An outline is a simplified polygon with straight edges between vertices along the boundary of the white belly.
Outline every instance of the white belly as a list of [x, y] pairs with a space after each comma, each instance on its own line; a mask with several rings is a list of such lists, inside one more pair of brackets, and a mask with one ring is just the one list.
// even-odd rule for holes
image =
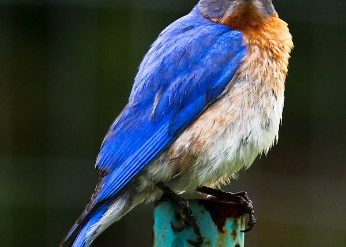
[[[254, 90], [250, 88], [247, 89], [240, 86], [232, 89], [236, 91], [232, 95], [236, 95], [238, 90], [243, 95], [245, 92], [249, 98], [254, 97], [250, 99], [243, 98], [238, 101], [233, 99], [229, 105], [230, 109], [228, 113], [233, 113], [233, 116], [237, 116], [235, 121], [231, 121], [220, 135], [214, 134], [215, 137], [210, 140], [210, 146], [203, 159], [207, 162], [198, 173], [199, 179], [206, 183], [218, 185], [220, 183], [226, 183], [230, 178], [235, 177], [240, 170], [249, 168], [257, 156], [262, 153], [266, 154], [278, 139], [279, 126], [281, 121], [284, 102], [284, 97], [273, 95], [271, 90], [264, 88], [262, 90], [260, 100], [253, 94], [247, 92]], [[231, 99], [226, 97], [225, 101]]]
[[[252, 82], [238, 82], [218, 101], [210, 107], [173, 143], [171, 147], [158, 158], [156, 162], [150, 165], [145, 173], [146, 180], [159, 179], [168, 183], [176, 192], [195, 191], [196, 187], [203, 185], [217, 186], [236, 176], [240, 169], [249, 167], [260, 153], [266, 153], [277, 140], [284, 102], [283, 95], [273, 94], [272, 89], [261, 86], [256, 87]], [[142, 186], [147, 183], [143, 181]]]

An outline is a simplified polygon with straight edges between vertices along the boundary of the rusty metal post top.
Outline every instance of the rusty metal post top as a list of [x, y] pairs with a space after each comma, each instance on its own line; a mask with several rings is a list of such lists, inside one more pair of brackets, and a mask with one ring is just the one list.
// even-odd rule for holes
[[[237, 207], [233, 207], [226, 203], [213, 200], [191, 200], [190, 205], [195, 218], [199, 226], [204, 241], [201, 247], [244, 247], [244, 235], [243, 231], [245, 226], [245, 218], [240, 215], [240, 211]], [[195, 239], [196, 237], [191, 227], [186, 227], [182, 232], [175, 232], [172, 228], [171, 223], [176, 223], [176, 206], [173, 202], [167, 201], [161, 201], [156, 206], [154, 213], [154, 247], [189, 247], [193, 246], [186, 241], [189, 239]]]

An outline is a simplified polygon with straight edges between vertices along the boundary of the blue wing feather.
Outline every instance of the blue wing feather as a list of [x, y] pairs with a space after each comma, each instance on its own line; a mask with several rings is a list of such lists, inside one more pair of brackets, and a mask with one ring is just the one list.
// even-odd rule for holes
[[243, 42], [242, 34], [227, 27], [209, 21], [200, 15], [199, 8], [195, 8], [190, 14], [180, 19], [172, 24], [162, 32], [145, 57], [139, 69], [128, 104], [120, 116], [111, 127], [101, 148], [97, 161], [97, 169], [105, 175], [102, 180], [102, 188], [96, 198], [95, 204], [115, 195], [139, 173], [159, 156], [180, 134], [190, 124], [212, 103], [219, 98], [232, 79], [245, 55], [247, 50]]

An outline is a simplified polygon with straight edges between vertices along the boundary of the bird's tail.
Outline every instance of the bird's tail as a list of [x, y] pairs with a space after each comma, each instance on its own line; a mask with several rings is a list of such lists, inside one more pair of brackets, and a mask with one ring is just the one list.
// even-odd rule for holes
[[90, 210], [88, 206], [86, 209], [71, 229], [60, 245], [60, 247], [86, 247], [90, 246], [93, 241], [107, 228], [113, 223], [121, 219], [132, 207], [131, 192], [123, 192], [118, 196], [114, 199], [107, 201], [95, 206]]

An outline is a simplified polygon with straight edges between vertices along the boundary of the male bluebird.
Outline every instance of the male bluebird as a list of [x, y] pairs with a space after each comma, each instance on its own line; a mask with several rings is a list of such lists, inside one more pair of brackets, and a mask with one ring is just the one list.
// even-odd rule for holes
[[[153, 201], [162, 195], [162, 191], [188, 195], [194, 195], [197, 189], [203, 186], [217, 188], [231, 179], [243, 168], [248, 168], [259, 154], [266, 153], [277, 140], [284, 102], [284, 90], [290, 52], [293, 47], [292, 39], [286, 23], [279, 18], [271, 0], [200, 0], [189, 14], [179, 19], [167, 27], [153, 44], [140, 65], [128, 103], [120, 115], [111, 126], [103, 142], [96, 163], [96, 167], [100, 174], [100, 180], [88, 205], [63, 242], [61, 246], [89, 246], [96, 237], [115, 221], [117, 221], [138, 204]], [[200, 191], [213, 194], [213, 190], [204, 187]]]

